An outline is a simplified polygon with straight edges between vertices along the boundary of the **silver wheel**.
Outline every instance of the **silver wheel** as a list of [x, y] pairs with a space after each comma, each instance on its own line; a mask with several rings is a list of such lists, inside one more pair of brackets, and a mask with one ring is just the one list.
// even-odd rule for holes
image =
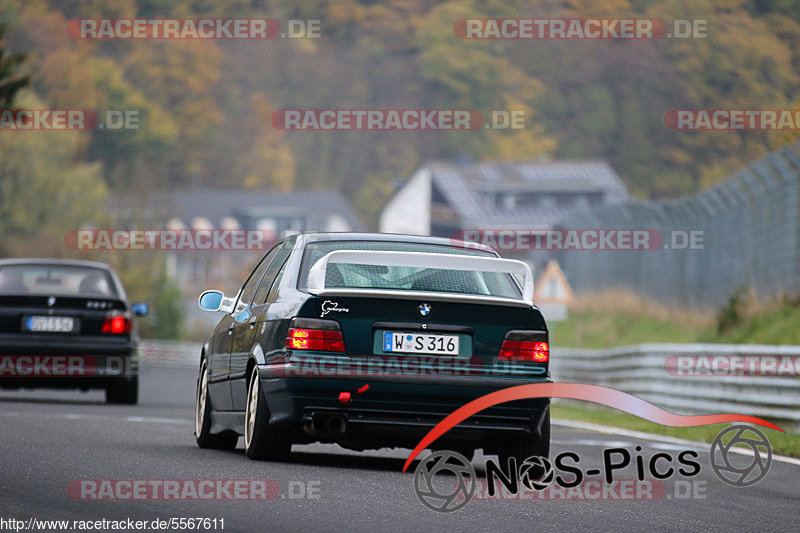
[[197, 391], [195, 424], [195, 435], [200, 435], [202, 431], [206, 407], [208, 380], [207, 371], [205, 361], [202, 368], [200, 380]]
[[250, 459], [258, 460], [262, 459], [279, 460], [288, 457], [291, 449], [291, 441], [286, 430], [277, 425], [270, 426], [270, 415], [267, 398], [262, 395], [258, 367], [254, 366], [251, 371], [248, 385], [244, 424], [245, 452]]
[[219, 433], [211, 434], [213, 417], [212, 415], [213, 397], [209, 389], [208, 362], [203, 360], [200, 370], [197, 386], [195, 421], [195, 435], [197, 444], [201, 448], [231, 450], [235, 449], [239, 435], [231, 428], [224, 428]]
[[249, 385], [248, 401], [246, 409], [245, 432], [245, 446], [250, 447], [255, 429], [256, 416], [258, 407], [259, 385], [258, 373], [256, 368], [254, 368]]

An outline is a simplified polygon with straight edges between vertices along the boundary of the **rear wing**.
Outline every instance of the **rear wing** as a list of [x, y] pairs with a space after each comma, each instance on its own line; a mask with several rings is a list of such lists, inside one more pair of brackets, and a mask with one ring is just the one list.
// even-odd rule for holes
[[[354, 295], [380, 297], [388, 296], [407, 299], [425, 299], [454, 301], [470, 301], [527, 307], [533, 304], [534, 285], [533, 276], [530, 266], [522, 261], [489, 257], [419, 252], [373, 251], [341, 250], [328, 253], [316, 262], [309, 271], [307, 291], [313, 294], [337, 296]], [[328, 266], [332, 264], [349, 264], [383, 266], [430, 268], [463, 271], [497, 272], [519, 276], [521, 280], [521, 298], [510, 298], [491, 295], [430, 291], [421, 291], [397, 289], [325, 287], [325, 283]], [[520, 283], [516, 277], [514, 283]]]

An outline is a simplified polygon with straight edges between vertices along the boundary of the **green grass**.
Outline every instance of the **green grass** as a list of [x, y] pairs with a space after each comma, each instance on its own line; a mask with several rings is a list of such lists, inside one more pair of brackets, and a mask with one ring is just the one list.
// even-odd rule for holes
[[[615, 410], [599, 407], [584, 407], [559, 403], [551, 405], [551, 414], [555, 418], [587, 422], [632, 430], [640, 431], [700, 442], [711, 442], [716, 435], [730, 424], [723, 424], [686, 428], [677, 428], [664, 426]], [[800, 433], [782, 433], [766, 428], [761, 428], [770, 441], [774, 453], [795, 457], [800, 457]]]
[[761, 344], [791, 344], [796, 345], [800, 344], [800, 305], [794, 302], [787, 302], [780, 306], [760, 313], [748, 319], [744, 319], [740, 323], [724, 332], [712, 331], [707, 337], [700, 339], [715, 342]]
[[673, 320], [651, 316], [645, 312], [629, 311], [623, 308], [613, 309], [570, 312], [568, 320], [550, 323], [552, 345], [575, 348], [600, 349], [642, 343], [688, 343], [695, 342], [800, 345], [800, 305], [796, 302], [787, 302], [751, 316], [740, 317], [721, 332], [714, 321], [700, 321], [696, 323], [685, 320]]
[[549, 323], [551, 343], [556, 346], [597, 349], [641, 343], [663, 343], [667, 342], [682, 343], [698, 342], [702, 334], [706, 332], [706, 327], [679, 325], [669, 320], [659, 319], [624, 311], [582, 311], [580, 312], [571, 312], [567, 320]]

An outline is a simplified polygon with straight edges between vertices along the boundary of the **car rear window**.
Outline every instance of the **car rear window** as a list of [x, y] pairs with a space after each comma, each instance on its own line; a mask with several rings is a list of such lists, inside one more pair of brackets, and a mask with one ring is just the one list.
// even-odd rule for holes
[[[492, 272], [466, 271], [432, 268], [346, 264], [335, 264], [327, 268], [325, 287], [406, 290], [433, 292], [444, 292], [512, 298], [519, 298], [522, 293], [510, 274]], [[330, 252], [341, 250], [359, 250], [438, 253], [488, 257], [497, 257], [493, 253], [481, 250], [473, 250], [443, 245], [399, 242], [343, 241], [326, 241], [308, 244], [305, 251], [299, 284], [300, 289], [307, 287], [308, 271], [317, 261]]]
[[98, 268], [78, 266], [46, 265], [36, 264], [0, 265], [0, 294], [36, 294], [102, 297], [114, 297], [118, 296], [114, 283], [108, 271]]

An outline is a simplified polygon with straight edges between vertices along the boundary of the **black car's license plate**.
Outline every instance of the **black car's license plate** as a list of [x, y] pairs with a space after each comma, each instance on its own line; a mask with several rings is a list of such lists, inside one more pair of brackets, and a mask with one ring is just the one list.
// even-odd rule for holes
[[425, 334], [397, 332], [385, 332], [383, 346], [385, 352], [413, 353], [428, 354], [459, 355], [459, 337], [455, 335]]
[[77, 320], [72, 317], [54, 316], [29, 316], [24, 318], [23, 325], [24, 330], [31, 332], [53, 332], [70, 333], [76, 330], [77, 324]]

